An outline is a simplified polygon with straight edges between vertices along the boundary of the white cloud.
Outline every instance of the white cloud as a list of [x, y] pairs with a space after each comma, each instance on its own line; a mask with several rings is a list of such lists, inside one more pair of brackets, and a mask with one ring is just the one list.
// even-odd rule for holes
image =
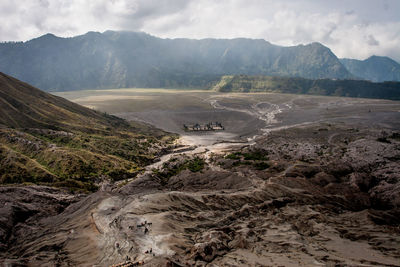
[[0, 15], [2, 19], [0, 26], [0, 37], [2, 41], [13, 40], [27, 40], [49, 32], [62, 36], [72, 36], [90, 31], [121, 30], [144, 31], [160, 37], [174, 38], [178, 37], [197, 38], [233, 38], [238, 37], [261, 38], [278, 45], [296, 45], [301, 43], [320, 42], [329, 47], [339, 57], [347, 57], [363, 59], [373, 54], [390, 56], [400, 62], [400, 18], [397, 13], [400, 8], [400, 1], [393, 0], [389, 1], [359, 0], [348, 1], [344, 0], [328, 1], [306, 0], [289, 0], [283, 1], [259, 0], [133, 0], [0, 0]]

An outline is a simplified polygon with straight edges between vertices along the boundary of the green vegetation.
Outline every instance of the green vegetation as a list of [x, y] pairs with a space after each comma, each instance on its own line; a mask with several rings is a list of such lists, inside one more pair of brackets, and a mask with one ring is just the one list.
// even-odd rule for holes
[[241, 152], [235, 152], [231, 153], [225, 156], [226, 159], [229, 159], [236, 160], [241, 158]]
[[205, 163], [204, 159], [197, 157], [195, 157], [195, 158], [186, 162], [186, 168], [192, 172], [196, 172], [201, 171], [204, 167]]
[[17, 80], [0, 73], [0, 102], [5, 104], [0, 106], [0, 124], [4, 125], [0, 130], [0, 184], [31, 183], [63, 187], [73, 190], [93, 191], [97, 189], [96, 183], [106, 179], [113, 181], [134, 177], [141, 171], [142, 167], [150, 163], [160, 154], [162, 149], [168, 148], [176, 137], [154, 128], [138, 123], [129, 123], [117, 117], [88, 109], [56, 96], [50, 95]]
[[164, 164], [161, 170], [155, 169], [153, 169], [153, 173], [160, 179], [162, 184], [164, 185], [168, 182], [171, 177], [176, 175], [180, 173], [181, 171], [186, 170], [186, 169], [191, 171], [192, 172], [198, 172], [204, 169], [205, 163], [204, 159], [199, 157], [195, 157], [191, 159], [179, 160], [176, 159], [178, 158], [173, 158]]
[[376, 98], [400, 100], [400, 82], [393, 82], [375, 83], [367, 81], [355, 80], [339, 80], [323, 79], [313, 80], [301, 78], [278, 77], [268, 76], [259, 76], [235, 75], [233, 76], [223, 77], [219, 83], [213, 89], [222, 92], [268, 92], [283, 93], [304, 94], [317, 95], [340, 96], [353, 97]]
[[[101, 177], [114, 181], [134, 177], [141, 171], [142, 167], [152, 162], [159, 152], [159, 146], [169, 146], [175, 137], [163, 136], [158, 140], [153, 136], [131, 133], [116, 133], [110, 136], [98, 135], [92, 135], [75, 131], [67, 136], [60, 137], [58, 131], [47, 132], [29, 128], [25, 133], [14, 129], [0, 129], [0, 152], [1, 158], [0, 183], [15, 183], [30, 182], [42, 184], [52, 184], [56, 186], [66, 186], [73, 185], [86, 190], [94, 190], [93, 182]], [[73, 180], [77, 183], [64, 183], [68, 180]]]
[[270, 167], [270, 164], [267, 162], [257, 162], [252, 165], [258, 170], [262, 170], [266, 169]]
[[[268, 162], [269, 158], [267, 156], [265, 151], [257, 150], [252, 150], [245, 152], [241, 152], [239, 151], [228, 154], [224, 157], [226, 159], [233, 160], [232, 165], [233, 166], [248, 165], [252, 165], [255, 169], [259, 170], [263, 170], [268, 168], [271, 166]], [[220, 162], [220, 166], [222, 166], [226, 164], [224, 162]]]
[[251, 152], [243, 153], [243, 156], [245, 160], [262, 160], [260, 161], [268, 160], [268, 157], [261, 152], [259, 151], [253, 151]]

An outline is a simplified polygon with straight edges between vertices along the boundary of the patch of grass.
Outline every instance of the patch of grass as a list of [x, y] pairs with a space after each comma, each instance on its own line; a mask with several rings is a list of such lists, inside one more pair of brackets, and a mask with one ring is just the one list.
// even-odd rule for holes
[[53, 184], [53, 185], [57, 187], [69, 189], [72, 192], [80, 191], [81, 192], [94, 192], [98, 190], [98, 186], [97, 186], [92, 182], [83, 182], [72, 179], [65, 179], [67, 180], [57, 182]]
[[201, 171], [204, 167], [205, 166], [205, 162], [204, 159], [197, 157], [193, 159], [186, 162], [186, 168], [190, 170], [192, 172], [197, 172]]
[[136, 172], [132, 172], [128, 170], [124, 169], [114, 169], [110, 170], [106, 173], [110, 178], [113, 182], [118, 181], [130, 178], [134, 176], [136, 176], [137, 173]]
[[391, 143], [390, 140], [387, 139], [387, 137], [381, 137], [377, 138], [378, 143], [379, 142], [386, 143]]
[[230, 166], [235, 167], [242, 165], [252, 165], [255, 169], [259, 170], [263, 170], [269, 168], [270, 164], [267, 162], [269, 159], [267, 156], [267, 152], [262, 150], [249, 150], [251, 151], [241, 152], [233, 152], [225, 156], [224, 158], [227, 159], [233, 160], [233, 161]]
[[[71, 186], [76, 190], [92, 191], [96, 188], [90, 185], [100, 177], [114, 181], [134, 177], [136, 172], [142, 167], [152, 162], [157, 155], [160, 146], [166, 146], [173, 138], [165, 138], [161, 141], [154, 137], [142, 134], [119, 132], [108, 135], [96, 134], [90, 134], [82, 132], [67, 132], [51, 130], [31, 129], [25, 131], [9, 129], [0, 129], [0, 184], [11, 184], [27, 182], [65, 187]], [[67, 180], [73, 180], [78, 183], [63, 183]]]
[[251, 160], [255, 161], [256, 160], [260, 160], [265, 161], [263, 160], [268, 160], [268, 157], [261, 152], [259, 151], [251, 151], [253, 152], [243, 153], [244, 160]]
[[241, 158], [241, 152], [233, 152], [235, 153], [231, 153], [225, 156], [226, 159], [229, 159], [236, 160]]
[[241, 160], [237, 160], [233, 162], [232, 165], [233, 166], [237, 166], [241, 165], [242, 161], [241, 163]]
[[254, 169], [260, 170], [264, 170], [270, 167], [270, 164], [268, 162], [262, 161], [264, 162], [257, 162], [252, 165], [256, 168]]
[[162, 170], [154, 169], [152, 170], [154, 175], [160, 179], [162, 185], [164, 185], [168, 182], [171, 177], [177, 175], [182, 171], [187, 169], [191, 171], [192, 172], [198, 172], [204, 169], [205, 165], [206, 164], [204, 159], [199, 157], [194, 157], [196, 158], [190, 159], [185, 160], [178, 163], [176, 158], [173, 158], [163, 164], [163, 166]]

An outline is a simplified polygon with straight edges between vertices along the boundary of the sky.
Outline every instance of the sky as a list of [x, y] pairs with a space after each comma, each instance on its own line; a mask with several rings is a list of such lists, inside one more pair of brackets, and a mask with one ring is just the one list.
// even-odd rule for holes
[[63, 37], [70, 37], [93, 31], [103, 32], [109, 30], [142, 31], [163, 38], [233, 38], [242, 37], [266, 40], [274, 44], [286, 46], [319, 42], [327, 46], [340, 58], [344, 57], [360, 59], [365, 59], [372, 55], [388, 56], [400, 63], [400, 0], [249, 0], [52, 0], [0, 0], [0, 41], [26, 41], [48, 33]]

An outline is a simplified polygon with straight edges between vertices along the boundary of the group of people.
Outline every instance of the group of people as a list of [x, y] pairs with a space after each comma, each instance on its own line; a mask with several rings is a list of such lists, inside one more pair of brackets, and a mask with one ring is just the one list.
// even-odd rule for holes
[[144, 234], [147, 234], [149, 232], [150, 228], [152, 225], [152, 223], [147, 223], [149, 222], [146, 221], [142, 222], [143, 223], [137, 225], [138, 228], [140, 228], [144, 227]]
[[144, 264], [144, 261], [139, 261], [133, 262], [129, 260], [125, 262], [112, 265], [111, 267], [130, 267], [142, 265]]
[[[132, 262], [129, 256], [126, 256], [126, 260], [125, 262], [113, 265], [110, 267], [129, 267], [143, 265], [144, 263], [144, 261], [143, 260], [139, 261], [136, 261]], [[144, 221], [137, 225], [137, 227], [138, 229], [143, 228], [144, 234], [148, 234], [152, 225], [152, 223], [150, 222]], [[151, 254], [149, 255], [155, 256], [155, 252], [154, 254], [152, 248], [151, 248], [143, 253], [147, 254]], [[114, 245], [119, 249], [120, 248], [120, 244], [118, 242]], [[133, 230], [134, 228], [134, 226], [129, 226], [129, 229]]]

